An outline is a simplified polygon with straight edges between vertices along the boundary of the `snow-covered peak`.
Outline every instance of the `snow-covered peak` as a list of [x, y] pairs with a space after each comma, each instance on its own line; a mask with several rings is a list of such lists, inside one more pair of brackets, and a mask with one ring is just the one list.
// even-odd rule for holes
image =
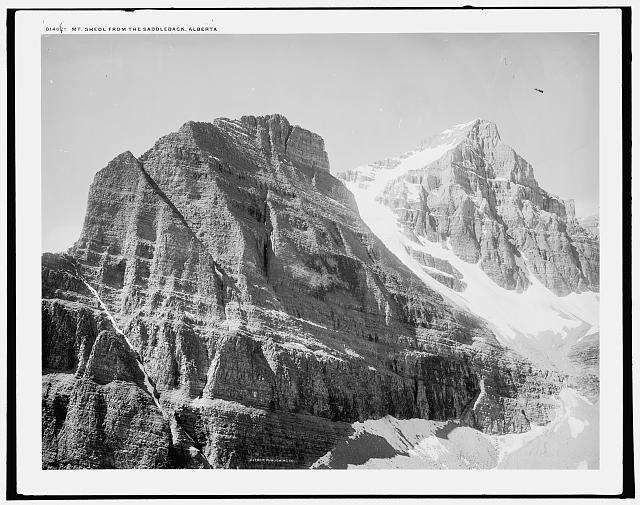
[[462, 142], [467, 136], [470, 130], [482, 121], [478, 119], [465, 123], [459, 124], [425, 140], [415, 149], [396, 157], [389, 158], [366, 165], [359, 166], [340, 175], [347, 181], [359, 183], [375, 196], [379, 195], [389, 183], [413, 170], [420, 170], [435, 161]]
[[478, 118], [464, 123], [457, 124], [425, 139], [415, 149], [398, 156], [389, 158], [365, 165], [359, 166], [340, 175], [346, 181], [367, 183], [375, 180], [375, 184], [367, 189], [380, 193], [389, 182], [405, 175], [409, 172], [423, 169], [465, 141], [475, 142], [479, 139], [494, 146], [500, 141], [500, 137], [497, 126], [494, 122]]
[[452, 144], [457, 145], [465, 140], [469, 140], [476, 143], [479, 138], [490, 144], [495, 145], [501, 140], [496, 123], [483, 119], [479, 118], [468, 122], [455, 125], [435, 135], [429, 137], [421, 142], [419, 149], [436, 146], [442, 144]]
[[[554, 224], [565, 214], [561, 204], [535, 193], [520, 174], [528, 174], [529, 165], [502, 143], [496, 124], [480, 118], [456, 125], [430, 138], [414, 150], [400, 156], [358, 167], [342, 176], [356, 200], [361, 218], [389, 249], [429, 287], [438, 291], [453, 303], [485, 319], [500, 341], [545, 367], [566, 369], [566, 356], [574, 344], [599, 322], [599, 296], [597, 292], [587, 291], [557, 294], [539, 280], [552, 256], [545, 244], [542, 251], [517, 250], [515, 243], [503, 245], [510, 237], [501, 232], [507, 219], [517, 233], [538, 236], [560, 241], [564, 238]], [[507, 270], [517, 273], [511, 286], [500, 275]], [[465, 149], [446, 155], [462, 143], [466, 142]]]
[[468, 135], [470, 131], [482, 124], [491, 124], [495, 126], [495, 124], [482, 119], [475, 119], [465, 123], [458, 124], [439, 133], [431, 136], [421, 142], [419, 149], [427, 148], [443, 144], [451, 144], [456, 145], [463, 141]]

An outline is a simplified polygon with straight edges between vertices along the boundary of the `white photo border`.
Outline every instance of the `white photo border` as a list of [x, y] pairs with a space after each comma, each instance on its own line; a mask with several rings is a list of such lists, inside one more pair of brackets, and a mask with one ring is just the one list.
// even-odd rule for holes
[[[621, 12], [615, 9], [427, 9], [355, 10], [142, 10], [130, 12], [119, 10], [17, 11], [15, 19], [15, 121], [16, 289], [16, 393], [17, 493], [27, 495], [293, 495], [488, 495], [566, 495], [619, 494], [622, 490], [623, 417], [622, 378], [622, 207], [622, 177]], [[41, 38], [46, 26], [202, 26], [213, 18], [217, 31], [204, 36], [214, 36], [218, 33], [422, 33], [598, 32], [600, 43], [599, 85], [601, 273], [601, 373], [601, 441], [599, 470], [476, 470], [467, 472], [440, 470], [386, 470], [313, 472], [305, 470], [210, 470], [205, 480], [203, 472], [188, 470], [110, 470], [42, 471], [41, 434], [41, 322], [39, 317], [41, 301], [41, 205], [40, 98]]]

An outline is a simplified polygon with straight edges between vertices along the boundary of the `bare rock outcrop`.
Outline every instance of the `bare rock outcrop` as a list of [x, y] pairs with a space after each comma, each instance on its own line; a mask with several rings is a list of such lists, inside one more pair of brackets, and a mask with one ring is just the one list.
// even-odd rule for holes
[[[80, 238], [67, 254], [43, 256], [43, 457], [47, 467], [157, 467], [190, 465], [249, 468], [306, 466], [325, 453], [353, 421], [392, 415], [399, 418], [465, 419], [476, 428], [496, 433], [527, 431], [531, 421], [548, 422], [556, 407], [552, 399], [564, 377], [532, 372], [531, 364], [501, 346], [482, 321], [452, 305], [417, 279], [370, 231], [360, 218], [352, 194], [331, 174], [322, 139], [276, 115], [201, 123], [190, 122], [163, 138], [139, 158], [126, 151], [97, 173], [89, 192], [87, 213]], [[459, 171], [435, 167], [429, 184], [436, 184], [435, 196], [418, 209], [412, 228], [416, 234], [450, 234], [455, 252], [483, 262], [491, 276], [516, 289], [523, 283], [517, 267], [517, 251], [508, 231], [522, 229], [523, 242], [536, 240], [519, 206], [510, 229], [505, 223], [512, 203], [497, 211], [496, 188], [473, 178], [474, 190], [489, 197], [483, 208], [463, 189], [439, 182], [446, 176], [471, 184]], [[533, 198], [543, 198], [525, 161], [500, 145], [490, 128], [477, 128], [475, 143], [459, 150], [442, 167], [467, 163], [483, 174], [510, 174], [524, 190], [498, 185], [506, 191], [530, 191]], [[588, 282], [577, 263], [550, 260], [549, 279], [558, 278], [559, 291]], [[564, 223], [536, 207], [529, 219], [546, 222], [533, 228], [555, 232], [552, 249], [561, 251], [566, 237]], [[492, 239], [481, 238], [487, 212], [495, 217]], [[431, 209], [445, 210], [452, 219], [437, 222]], [[458, 273], [450, 267], [451, 286], [461, 286]], [[425, 268], [436, 261], [423, 256]]]
[[[395, 212], [409, 234], [434, 242], [445, 242], [458, 257], [470, 263], [478, 262], [492, 280], [506, 289], [523, 291], [529, 283], [521, 264], [525, 260], [529, 269], [544, 285], [558, 295], [599, 289], [599, 242], [592, 228], [588, 232], [575, 217], [573, 200], [565, 201], [543, 190], [535, 179], [532, 166], [501, 139], [495, 122], [477, 120], [426, 140], [415, 152], [349, 171], [341, 175], [344, 180], [368, 183], [371, 170], [381, 172], [392, 169], [408, 156], [446, 144], [449, 148], [434, 161], [415, 166], [388, 182], [379, 199]], [[445, 284], [455, 288], [446, 277]]]

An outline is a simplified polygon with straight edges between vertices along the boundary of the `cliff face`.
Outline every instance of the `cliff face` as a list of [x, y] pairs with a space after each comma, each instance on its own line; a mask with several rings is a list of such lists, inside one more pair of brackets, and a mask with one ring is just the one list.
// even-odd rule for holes
[[555, 370], [570, 376], [570, 384], [592, 399], [598, 396], [599, 300], [599, 241], [596, 219], [576, 220], [573, 201], [565, 201], [544, 191], [535, 179], [531, 165], [503, 142], [494, 123], [482, 119], [456, 126], [428, 139], [413, 151], [348, 171], [340, 176], [355, 196], [362, 218], [404, 264], [427, 284], [454, 302], [485, 318], [494, 330], [499, 341], [546, 369]]
[[[498, 285], [510, 290], [524, 291], [530, 283], [522, 264], [522, 257], [528, 268], [542, 284], [555, 293], [562, 296], [574, 292], [599, 291], [599, 250], [597, 237], [583, 228], [575, 217], [573, 202], [562, 200], [540, 188], [534, 176], [532, 166], [502, 141], [496, 125], [486, 120], [476, 120], [446, 131], [425, 141], [416, 151], [346, 172], [342, 178], [366, 186], [386, 171], [391, 172], [403, 162], [417, 160], [389, 181], [380, 193], [379, 200], [394, 211], [405, 227], [405, 232], [432, 242], [446, 242], [455, 255], [469, 263], [479, 263], [483, 271]], [[421, 155], [444, 145], [447, 149], [427, 163], [419, 163]]]
[[[188, 124], [161, 139], [139, 159], [125, 151], [97, 173], [90, 190], [86, 217], [79, 241], [64, 255], [43, 255], [43, 466], [50, 468], [87, 467], [307, 467], [349, 432], [351, 422], [390, 415], [400, 418], [458, 419], [489, 433], [522, 432], [553, 417], [563, 376], [538, 369], [500, 345], [483, 321], [455, 306], [426, 286], [361, 221], [353, 195], [330, 172], [322, 138], [277, 115]], [[486, 264], [506, 285], [523, 285], [507, 230], [496, 225], [497, 240], [477, 241], [482, 219], [473, 200], [448, 190], [404, 216], [417, 233], [446, 233], [430, 209], [447, 207], [455, 215], [476, 216], [472, 226], [461, 220], [446, 230], [461, 230], [452, 244], [471, 259], [486, 256]], [[517, 165], [517, 182], [530, 186], [504, 186], [506, 192], [523, 191], [548, 208], [562, 205], [535, 188], [527, 163], [494, 147], [495, 173], [482, 166], [483, 178]], [[579, 264], [585, 253], [567, 264], [554, 255], [547, 279], [559, 289], [579, 289], [589, 282]], [[529, 219], [543, 221], [542, 230], [553, 229], [561, 251], [566, 237], [565, 224], [536, 210]], [[525, 244], [537, 240], [522, 214], [512, 218]], [[483, 159], [469, 146], [454, 155], [457, 163]], [[488, 194], [490, 186], [473, 175], [476, 192]], [[509, 212], [494, 202], [492, 212], [503, 221]], [[463, 290], [460, 279], [449, 282]]]

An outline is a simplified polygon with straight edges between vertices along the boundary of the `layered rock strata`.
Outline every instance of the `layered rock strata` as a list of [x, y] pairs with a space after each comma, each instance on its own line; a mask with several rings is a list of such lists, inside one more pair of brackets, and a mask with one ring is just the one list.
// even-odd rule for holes
[[[97, 173], [90, 190], [85, 221], [79, 241], [64, 255], [43, 255], [43, 466], [47, 468], [217, 467], [268, 468], [297, 468], [309, 465], [349, 432], [349, 422], [390, 415], [400, 418], [459, 419], [490, 433], [521, 432], [551, 419], [558, 405], [554, 397], [565, 379], [560, 375], [542, 371], [500, 345], [483, 321], [456, 307], [421, 282], [370, 231], [360, 218], [352, 194], [331, 174], [322, 139], [278, 115], [189, 124], [162, 138], [139, 158], [126, 151]], [[557, 286], [576, 286], [586, 282], [573, 263]], [[517, 284], [518, 271], [497, 265], [500, 275]], [[452, 286], [463, 287], [454, 268], [450, 270]], [[482, 249], [470, 247], [468, 255], [480, 257]], [[423, 257], [426, 266], [435, 260]]]
[[449, 147], [442, 155], [427, 163], [417, 163], [390, 180], [379, 197], [381, 202], [393, 209], [408, 233], [432, 242], [445, 242], [458, 257], [470, 263], [478, 263], [487, 275], [500, 286], [510, 290], [523, 291], [530, 284], [522, 265], [523, 257], [530, 271], [550, 290], [559, 295], [599, 289], [599, 249], [597, 236], [583, 228], [575, 216], [573, 200], [564, 201], [541, 188], [535, 178], [532, 166], [501, 139], [495, 122], [475, 120], [428, 139], [413, 152], [346, 172], [340, 176], [345, 180], [366, 184], [376, 178], [377, 174], [392, 171], [409, 158], [419, 159], [421, 153], [442, 145]]
[[[496, 124], [483, 120], [475, 120], [452, 128], [430, 138], [408, 153], [347, 171], [340, 176], [356, 196], [365, 220], [405, 264], [425, 282], [456, 302], [471, 308], [492, 324], [500, 341], [543, 367], [571, 375], [571, 383], [591, 399], [597, 398], [598, 382], [597, 354], [598, 347], [599, 236], [596, 217], [576, 219], [573, 201], [561, 199], [542, 189], [536, 180], [531, 165], [501, 140]], [[504, 304], [505, 315], [491, 304]]]

